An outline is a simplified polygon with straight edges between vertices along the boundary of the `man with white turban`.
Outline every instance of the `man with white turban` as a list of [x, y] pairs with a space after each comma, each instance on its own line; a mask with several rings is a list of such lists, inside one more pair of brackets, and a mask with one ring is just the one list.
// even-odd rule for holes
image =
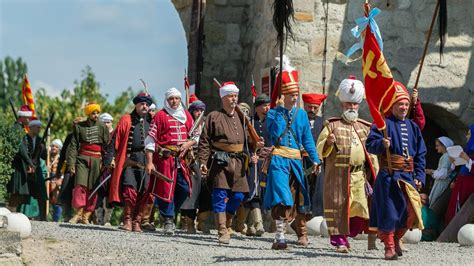
[[[375, 177], [375, 171], [378, 166], [376, 158], [368, 154], [365, 148], [365, 142], [370, 131], [371, 123], [358, 118], [359, 105], [364, 100], [364, 86], [362, 82], [352, 76], [342, 81], [336, 94], [343, 110], [341, 117], [334, 117], [325, 122], [326, 126], [323, 129], [318, 139], [317, 149], [319, 154], [324, 160], [325, 165], [324, 188], [324, 214], [329, 230], [331, 245], [336, 246], [336, 252], [348, 253], [350, 249], [348, 236], [353, 237], [367, 229], [369, 214], [369, 188]], [[369, 234], [368, 249], [376, 249], [376, 234]]]
[[[60, 204], [58, 204], [58, 196], [59, 192], [62, 182], [62, 178], [55, 175], [58, 171], [57, 167], [59, 162], [60, 152], [63, 146], [63, 142], [59, 139], [55, 139], [50, 143], [49, 156], [49, 160], [47, 164], [49, 174], [51, 179], [49, 191], [49, 197], [53, 210], [52, 215], [53, 221], [58, 222], [61, 216], [62, 212], [62, 208]], [[59, 173], [61, 172], [59, 168]]]
[[190, 170], [184, 157], [196, 142], [194, 139], [188, 139], [189, 132], [193, 124], [193, 120], [191, 114], [183, 108], [181, 101], [182, 97], [180, 92], [175, 88], [171, 88], [165, 93], [164, 108], [156, 113], [151, 123], [149, 131], [145, 141], [146, 157], [146, 170], [149, 175], [155, 170], [174, 181], [169, 183], [162, 180], [153, 175], [151, 177], [149, 188], [151, 192], [156, 198], [160, 212], [160, 216], [164, 221], [164, 233], [168, 235], [173, 235], [175, 230], [175, 210], [179, 210], [186, 199], [191, 193], [191, 189]]
[[199, 160], [201, 164], [201, 171], [203, 175], [208, 177], [209, 182], [212, 182], [212, 201], [213, 211], [215, 214], [218, 233], [218, 242], [222, 244], [229, 244], [230, 240], [230, 229], [233, 218], [249, 190], [246, 174], [245, 163], [247, 154], [243, 152], [247, 140], [243, 120], [236, 110], [238, 103], [238, 96], [239, 90], [234, 82], [224, 82], [219, 90], [223, 108], [209, 113], [199, 142]]

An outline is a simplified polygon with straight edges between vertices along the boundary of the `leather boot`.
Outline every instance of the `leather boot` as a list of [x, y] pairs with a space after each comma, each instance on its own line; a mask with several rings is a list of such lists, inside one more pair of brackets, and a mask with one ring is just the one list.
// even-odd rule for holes
[[284, 235], [284, 234], [286, 227], [286, 220], [282, 219], [277, 219], [279, 220], [275, 220], [276, 228], [276, 232], [274, 242], [272, 245], [272, 249], [279, 250], [283, 250], [288, 248]]
[[81, 223], [86, 225], [90, 224], [90, 219], [93, 213], [94, 212], [87, 212], [83, 211], [83, 214], [81, 219]]
[[184, 229], [186, 233], [191, 234], [196, 234], [196, 231], [194, 219], [193, 219], [190, 217], [186, 216], [182, 216], [183, 221], [184, 225]]
[[141, 224], [144, 211], [145, 211], [145, 206], [147, 205], [143, 205], [139, 207], [138, 211], [135, 216], [132, 222], [132, 229], [134, 232], [138, 232], [138, 233], [142, 232]]
[[197, 221], [198, 219], [197, 229], [205, 234], [210, 234], [210, 230], [206, 223], [207, 223], [207, 220], [210, 214], [210, 211], [205, 211], [207, 212], [199, 212], [198, 214]]
[[308, 246], [309, 242], [307, 233], [306, 222], [306, 216], [303, 214], [297, 213], [296, 217], [293, 223], [294, 224], [296, 228], [296, 232], [298, 239], [297, 244], [303, 246]]
[[262, 214], [260, 208], [253, 208], [251, 212], [252, 216], [254, 216], [254, 220], [255, 220], [254, 226], [256, 231], [255, 234], [257, 236], [262, 236], [265, 232], [263, 223]]
[[165, 235], [174, 235], [176, 226], [175, 228], [174, 218], [168, 217], [166, 218], [164, 218], [164, 222], [163, 231]]
[[83, 213], [83, 208], [78, 208], [80, 209], [75, 209], [75, 214], [69, 221], [70, 224], [76, 224], [81, 220]]
[[406, 229], [403, 229], [395, 231], [394, 237], [395, 245], [395, 250], [398, 256], [402, 256], [403, 255], [402, 240], [402, 239], [405, 234], [407, 230]]
[[254, 215], [253, 209], [252, 209], [249, 214], [248, 217], [247, 230], [246, 235], [249, 236], [256, 236], [256, 230], [255, 226], [256, 222], [255, 213]]
[[142, 218], [141, 228], [144, 232], [145, 231], [151, 232], [156, 231], [155, 225], [151, 223], [151, 219], [153, 214], [154, 216], [153, 209], [153, 204], [146, 204], [144, 214]]
[[218, 235], [218, 242], [221, 244], [229, 244], [230, 240], [230, 234], [228, 230], [227, 223], [226, 213], [216, 213], [216, 220]]
[[126, 205], [123, 209], [123, 225], [120, 227], [118, 228], [127, 231], [132, 231], [132, 206], [128, 204], [126, 204]]
[[232, 223], [234, 215], [232, 215], [228, 213], [226, 213], [226, 225], [229, 235], [232, 235], [236, 233], [232, 230]]
[[398, 256], [396, 252], [395, 253], [395, 248], [394, 233], [392, 232], [383, 232], [379, 231], [379, 236], [380, 238], [383, 242], [385, 246], [385, 260], [397, 260], [398, 258]]
[[378, 250], [376, 243], [377, 237], [377, 235], [373, 233], [369, 233], [368, 236], [368, 250]]
[[250, 210], [241, 206], [238, 210], [236, 214], [235, 225], [235, 230], [236, 232], [240, 232], [242, 234], [246, 234], [248, 228], [246, 222]]

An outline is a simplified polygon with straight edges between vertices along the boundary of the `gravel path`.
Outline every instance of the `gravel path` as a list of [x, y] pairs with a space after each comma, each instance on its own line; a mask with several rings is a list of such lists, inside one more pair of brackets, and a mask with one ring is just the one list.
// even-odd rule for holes
[[[216, 263], [236, 264], [240, 263], [251, 264], [380, 264], [386, 263], [382, 258], [383, 252], [381, 243], [379, 243], [379, 251], [366, 251], [367, 240], [351, 240], [352, 250], [351, 254], [337, 254], [328, 243], [328, 239], [317, 237], [310, 237], [311, 245], [307, 248], [295, 247], [296, 235], [288, 235], [291, 249], [284, 251], [274, 251], [270, 249], [273, 234], [266, 234], [260, 238], [253, 238], [237, 236], [232, 238], [230, 246], [221, 246], [217, 244], [215, 235], [189, 235], [179, 232], [173, 237], [165, 237], [158, 231], [154, 233], [129, 233], [121, 231], [113, 227], [90, 226], [37, 222], [33, 222], [33, 237], [23, 241], [24, 248], [23, 259], [26, 263], [34, 265], [69, 264], [177, 264], [182, 265]], [[414, 264], [458, 264], [469, 265], [474, 263], [474, 248], [459, 247], [458, 244], [445, 244], [429, 242], [423, 242], [417, 245], [405, 245], [410, 249], [401, 259], [393, 263]]]

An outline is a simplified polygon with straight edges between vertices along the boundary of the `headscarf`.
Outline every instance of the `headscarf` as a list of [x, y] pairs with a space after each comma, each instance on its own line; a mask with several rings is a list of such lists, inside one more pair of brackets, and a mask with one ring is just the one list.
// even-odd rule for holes
[[436, 139], [446, 148], [450, 147], [454, 145], [454, 142], [448, 137], [443, 136]]
[[191, 113], [196, 110], [200, 110], [204, 111], [206, 108], [206, 107], [205, 103], [199, 100], [196, 100], [192, 102], [189, 107], [188, 111]]
[[168, 113], [170, 115], [181, 123], [185, 124], [187, 119], [185, 111], [181, 103], [179, 106], [177, 109], [172, 109], [167, 100], [171, 97], [177, 97], [181, 98], [181, 93], [175, 88], [170, 88], [165, 94], [164, 107], [165, 109]]
[[94, 102], [89, 102], [84, 108], [84, 112], [86, 116], [88, 116], [94, 112], [101, 112], [101, 108], [100, 105]]

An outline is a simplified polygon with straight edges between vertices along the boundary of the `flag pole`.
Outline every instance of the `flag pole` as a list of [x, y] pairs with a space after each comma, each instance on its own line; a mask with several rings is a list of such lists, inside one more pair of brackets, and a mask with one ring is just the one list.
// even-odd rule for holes
[[187, 72], [185, 68], [184, 72], [185, 76], [184, 79], [184, 83], [186, 84], [184, 84], [186, 96], [186, 109], [189, 109], [189, 92], [188, 81], [189, 83], [187, 76]]
[[[393, 174], [393, 170], [391, 160], [391, 153], [389, 148], [390, 147], [386, 148], [385, 147], [387, 160], [389, 173], [391, 175]], [[370, 1], [366, 0], [364, 6], [364, 10], [366, 18], [367, 17], [369, 16], [370, 6], [369, 2]], [[385, 126], [382, 131], [385, 139], [388, 139], [389, 137], [388, 132], [386, 126]], [[382, 118], [385, 117], [383, 110], [379, 110], [380, 113]], [[368, 29], [367, 27], [366, 31]]]
[[[413, 88], [413, 93], [418, 90], [418, 85], [425, 59], [429, 44], [433, 29], [440, 6], [440, 0], [438, 0], [435, 9], [432, 19], [430, 27], [425, 42], [424, 50], [420, 61], [420, 65], [418, 71], [414, 87]], [[416, 99], [415, 99], [412, 94], [412, 100], [410, 104], [410, 109], [409, 107], [407, 117], [410, 117], [410, 114], [415, 104]]]

